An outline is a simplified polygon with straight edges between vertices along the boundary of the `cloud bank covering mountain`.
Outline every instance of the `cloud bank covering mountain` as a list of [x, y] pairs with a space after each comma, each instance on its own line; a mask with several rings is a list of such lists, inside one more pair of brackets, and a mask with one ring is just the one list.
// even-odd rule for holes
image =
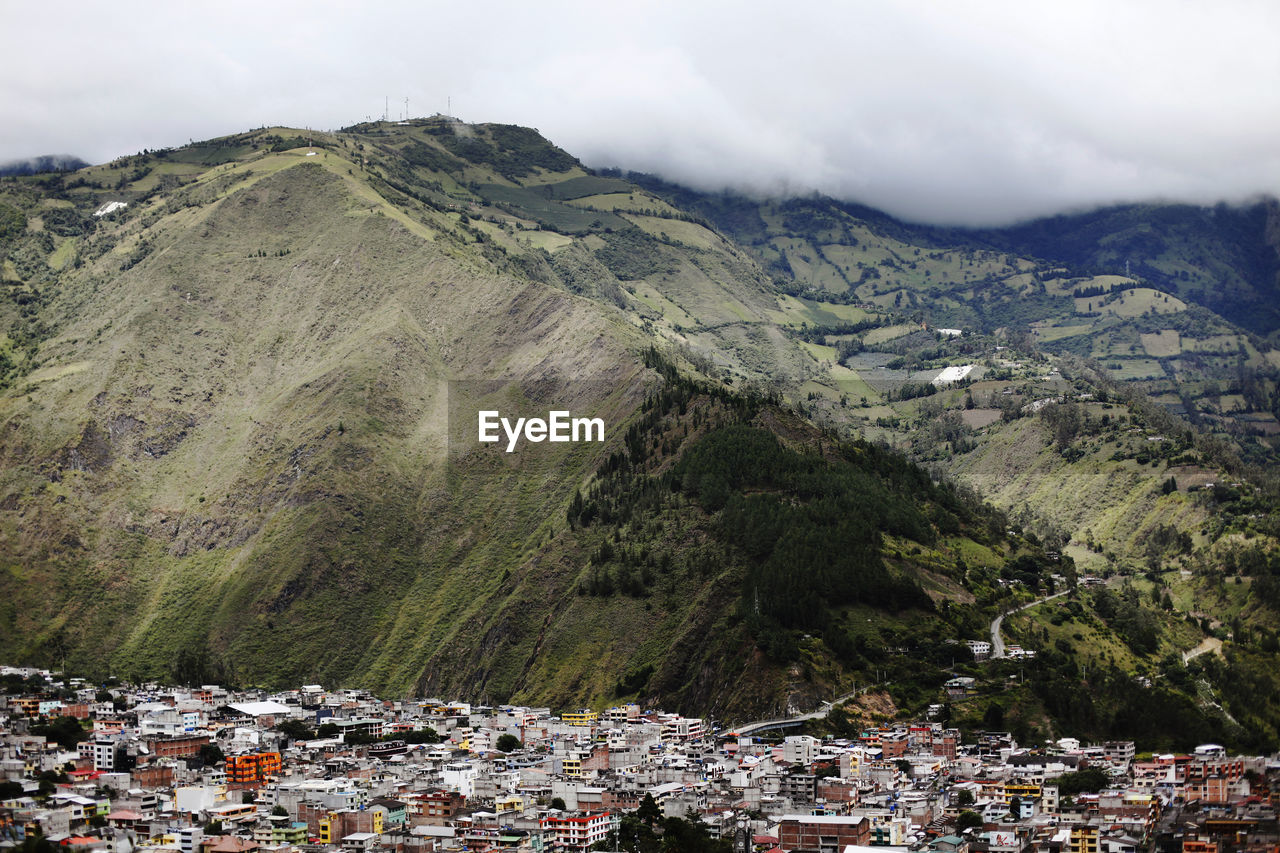
[[1211, 202], [1280, 191], [1280, 58], [1271, 42], [1280, 25], [1280, 7], [1264, 3], [1193, 4], [1084, 2], [1067, 4], [788, 3], [501, 4], [339, 3], [222, 4], [217, 13], [137, 0], [104, 6], [58, 3], [10, 12], [16, 31], [39, 32], [40, 21], [60, 20], [56, 59], [45, 38], [16, 40], [2, 59], [0, 161], [67, 149], [95, 161], [247, 126], [282, 124], [334, 128], [381, 115], [427, 115], [448, 110], [466, 120], [532, 124], [592, 164], [650, 171], [705, 189], [727, 186], [766, 193], [820, 191], [921, 221], [986, 225], [1112, 202], [1158, 198]]

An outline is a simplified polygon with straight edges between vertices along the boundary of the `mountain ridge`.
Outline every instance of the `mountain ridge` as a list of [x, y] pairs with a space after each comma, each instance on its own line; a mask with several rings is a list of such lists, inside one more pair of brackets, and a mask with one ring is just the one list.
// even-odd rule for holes
[[[1268, 504], [1242, 488], [1222, 531], [1200, 532], [1209, 515], [1200, 486], [1222, 470], [1202, 438], [1150, 448], [1164, 416], [1138, 408], [1067, 357], [1037, 351], [1036, 340], [982, 327], [954, 339], [922, 327], [914, 312], [976, 310], [962, 291], [991, 292], [984, 315], [1014, 317], [1041, 304], [1091, 323], [1154, 348], [1169, 346], [1153, 324], [1187, 311], [1096, 277], [1055, 277], [1031, 259], [880, 242], [874, 266], [850, 253], [873, 246], [874, 226], [797, 205], [761, 216], [770, 244], [736, 243], [697, 211], [609, 175], [595, 175], [527, 129], [418, 120], [311, 136], [277, 127], [0, 188], [21, 227], [5, 233], [7, 385], [0, 406], [6, 616], [19, 628], [3, 652], [33, 659], [60, 651], [78, 666], [161, 674], [178, 653], [201, 653], [238, 679], [331, 681], [573, 705], [630, 696], [691, 711], [750, 716], [830, 697], [871, 668], [894, 671], [893, 701], [906, 710], [937, 694], [944, 669], [958, 639], [981, 635], [991, 610], [1086, 567], [1121, 571], [1180, 598], [1213, 583], [1206, 568], [1179, 580], [1193, 553], [1144, 551], [1158, 518], [1170, 521], [1206, 556], [1239, 530], [1267, 532]], [[1108, 497], [1102, 516], [1134, 497], [1146, 507], [1121, 535], [1099, 528], [1094, 551], [1079, 525], [1022, 482], [1001, 501], [1013, 522], [934, 481], [1023, 445], [1022, 472], [1127, 471], [1133, 485]], [[545, 413], [550, 403], [604, 416], [615, 432], [605, 447], [543, 448], [514, 459], [463, 443], [480, 403]], [[872, 589], [879, 572], [924, 591], [930, 604], [874, 607], [831, 594], [823, 607], [753, 612], [751, 586], [778, 582], [772, 572], [817, 585], [841, 535], [869, 560], [833, 589]], [[924, 519], [869, 544], [830, 522], [836, 475], [889, 482], [887, 504]], [[1159, 640], [1136, 651], [1103, 619], [1095, 630], [1117, 638], [1115, 665], [1155, 673], [1160, 655], [1194, 637], [1173, 613], [1144, 601], [1134, 610]], [[708, 471], [748, 450], [783, 474], [768, 486], [734, 474], [712, 502], [675, 475], [700, 458]], [[812, 539], [748, 541], [740, 525], [773, 494]], [[1274, 637], [1275, 619], [1259, 600], [1241, 616], [1256, 645]], [[1024, 695], [1018, 712], [1028, 727], [1046, 726], [1045, 696]], [[952, 387], [931, 384], [943, 364], [986, 370]], [[1211, 317], [1252, 364], [1267, 355]], [[938, 474], [891, 460], [877, 443], [892, 444]], [[1080, 288], [1106, 293], [1107, 313], [1094, 312]], [[126, 209], [91, 219], [106, 199], [128, 202]], [[930, 289], [946, 269], [966, 287]], [[1045, 670], [1048, 697], [1069, 670]]]

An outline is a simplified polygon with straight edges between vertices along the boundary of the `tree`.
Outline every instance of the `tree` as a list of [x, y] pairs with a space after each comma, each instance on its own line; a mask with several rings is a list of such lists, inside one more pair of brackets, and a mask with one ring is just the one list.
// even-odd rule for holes
[[225, 757], [221, 749], [215, 744], [203, 744], [199, 750], [198, 755], [202, 762], [207, 766], [215, 765], [223, 761]]
[[651, 794], [646, 793], [635, 813], [636, 817], [646, 824], [651, 826], [663, 816], [661, 810]]
[[435, 729], [430, 727], [426, 727], [421, 730], [404, 732], [399, 736], [408, 744], [420, 744], [439, 743], [442, 739]]
[[519, 738], [509, 733], [503, 733], [497, 740], [496, 747], [500, 752], [508, 753], [521, 748], [523, 745]]
[[973, 792], [968, 789], [961, 789], [956, 797], [957, 805], [963, 809], [973, 805], [975, 798]]
[[662, 846], [662, 842], [657, 836], [652, 825], [637, 817], [637, 812], [623, 814], [620, 821], [619, 828], [615, 841], [619, 843], [607, 849], [614, 850], [621, 848], [634, 853], [660, 853]]
[[712, 839], [708, 827], [696, 812], [689, 812], [684, 819], [672, 817], [663, 820], [663, 849], [683, 853], [728, 853], [731, 849], [729, 841]]
[[1102, 790], [1109, 783], [1109, 778], [1103, 769], [1091, 767], [1079, 771], [1068, 773], [1058, 777], [1055, 781], [1058, 786], [1060, 796], [1066, 796], [1084, 792], [1096, 793]]
[[1080, 433], [1084, 425], [1084, 417], [1082, 408], [1074, 401], [1068, 401], [1060, 404], [1051, 404], [1044, 407], [1040, 412], [1041, 416], [1058, 447], [1066, 447]]
[[43, 735], [65, 749], [73, 749], [78, 742], [85, 740], [88, 736], [80, 724], [74, 717], [60, 716], [48, 723], [35, 725], [31, 727], [32, 734]]
[[563, 811], [567, 810], [565, 802], [562, 798], [557, 796], [552, 798], [550, 802], [550, 808], [553, 809]]
[[315, 738], [315, 732], [300, 720], [294, 719], [288, 719], [281, 722], [275, 726], [276, 730], [284, 734], [292, 740], [309, 740]]
[[963, 810], [958, 816], [956, 826], [958, 832], [962, 832], [967, 829], [981, 827], [984, 822], [982, 817], [974, 811], [968, 810]]
[[271, 809], [271, 815], [274, 816], [288, 817], [289, 813], [287, 809], [281, 805], [277, 804]]

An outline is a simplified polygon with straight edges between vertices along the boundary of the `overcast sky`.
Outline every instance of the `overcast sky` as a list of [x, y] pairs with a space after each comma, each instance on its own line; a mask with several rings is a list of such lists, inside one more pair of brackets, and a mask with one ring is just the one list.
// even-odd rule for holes
[[324, 2], [16, 2], [5, 2], [6, 40], [0, 55], [0, 161], [46, 153], [72, 153], [94, 162], [275, 123], [333, 129], [382, 114], [387, 96], [391, 117], [428, 115], [448, 109], [461, 119], [531, 125], [589, 164], [650, 171], [704, 188], [731, 186], [765, 193], [824, 192], [927, 222], [989, 224], [1110, 202], [1159, 198], [1211, 202], [1280, 192], [1280, 2], [952, 2], [808, 2], [612, 2]]

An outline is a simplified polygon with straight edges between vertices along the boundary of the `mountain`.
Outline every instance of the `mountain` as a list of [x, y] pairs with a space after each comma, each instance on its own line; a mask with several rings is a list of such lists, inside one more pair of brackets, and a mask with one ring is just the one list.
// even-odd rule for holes
[[[653, 669], [651, 696], [690, 707], [711, 702], [709, 685], [742, 669], [751, 640], [740, 628], [709, 632], [739, 607], [742, 559], [689, 565], [688, 548], [669, 548], [664, 608], [577, 591], [606, 567], [595, 525], [569, 530], [565, 519], [574, 493], [589, 486], [662, 382], [643, 362], [653, 322], [698, 315], [688, 341], [717, 345], [726, 379], [779, 374], [806, 357], [776, 322], [820, 316], [821, 307], [779, 298], [742, 251], [665, 208], [633, 216], [590, 208], [618, 184], [588, 175], [573, 159], [525, 129], [432, 121], [402, 127], [365, 126], [308, 144], [281, 131], [264, 131], [83, 170], [72, 177], [14, 184], [5, 197], [10, 229], [12, 319], [4, 401], [3, 508], [9, 533], [4, 581], [8, 656], [50, 655], [94, 671], [160, 676], [180, 654], [235, 668], [232, 677], [263, 683], [355, 679], [371, 686], [578, 702], [608, 694], [622, 674]], [[530, 413], [553, 406], [605, 419], [613, 439], [604, 445], [545, 446], [513, 460], [474, 441], [475, 413], [488, 406]], [[764, 666], [741, 696], [716, 699], [725, 708], [780, 708], [791, 690], [783, 667]], [[692, 638], [714, 645], [700, 689], [681, 674]], [[614, 270], [632, 280], [637, 270], [660, 278], [667, 291], [620, 283]], [[128, 206], [95, 220], [90, 214], [112, 200]], [[864, 536], [860, 545], [874, 563], [880, 545]], [[637, 207], [661, 204], [637, 193]]]
[[1238, 452], [1257, 465], [1274, 466], [1280, 430], [1280, 362], [1277, 280], [1276, 202], [1269, 200], [1241, 207], [1198, 208], [1186, 205], [1129, 206], [1043, 220], [1004, 230], [961, 230], [912, 225], [866, 208], [821, 197], [761, 201], [729, 194], [703, 195], [648, 176], [632, 176], [651, 191], [703, 217], [747, 248], [785, 290], [870, 308], [896, 311], [926, 325], [1018, 338], [1029, 335], [1038, 350], [1096, 361], [1108, 378], [1126, 384], [1237, 447]]
[[1271, 197], [1248, 204], [1205, 207], [1181, 204], [1129, 205], [1046, 219], [995, 231], [980, 232], [981, 237], [1010, 252], [1058, 261], [1083, 272], [1119, 274], [1126, 269], [1152, 286], [1192, 304], [1202, 306], [1255, 335], [1273, 338], [1280, 327], [1280, 202]]
[[[865, 715], [919, 712], [955, 673], [978, 677], [980, 695], [953, 714], [976, 725], [1001, 702], [1027, 734], [1066, 722], [1109, 736], [1135, 728], [1133, 703], [1160, 697], [1112, 690], [1090, 720], [1062, 696], [1101, 647], [1109, 685], [1167, 676], [1186, 721], [1178, 738], [1247, 715], [1224, 688], [1243, 679], [1265, 691], [1276, 632], [1274, 501], [1257, 462], [1271, 451], [1264, 414], [1275, 355], [1262, 338], [1145, 283], [1074, 272], [965, 236], [965, 243], [829, 200], [754, 201], [591, 172], [531, 129], [433, 118], [315, 134], [274, 127], [81, 169], [0, 182], [0, 248], [5, 258], [0, 351], [0, 581], [6, 625], [0, 656], [139, 678], [181, 672], [267, 686], [313, 681], [565, 706], [627, 699], [735, 719], [805, 707], [874, 681]], [[1074, 583], [1084, 572], [1115, 576], [1117, 600], [1083, 589], [1069, 598], [1090, 630], [1063, 631], [1038, 609], [1008, 625], [1044, 662], [1012, 699], [1003, 664], [979, 667], [960, 641], [982, 638], [997, 611]], [[544, 418], [553, 408], [605, 423], [605, 442], [488, 444], [476, 440], [479, 411]], [[1190, 424], [1135, 377], [1144, 356], [1193, 402], [1202, 422]], [[1258, 709], [1226, 735], [1240, 743], [1272, 736], [1276, 714]], [[1234, 636], [1223, 655], [1181, 664], [1179, 653], [1215, 633]], [[1221, 386], [1227, 363], [1252, 371], [1252, 391]], [[1058, 345], [1105, 340], [1108, 353]]]
[[[833, 292], [852, 291], [860, 297], [883, 295], [895, 281], [932, 291], [943, 281], [925, 281], [925, 273], [977, 284], [1035, 269], [1045, 276], [1056, 274], [1082, 280], [1097, 276], [1126, 276], [1208, 310], [1253, 335], [1266, 339], [1280, 330], [1280, 202], [1270, 197], [1239, 205], [1220, 204], [1210, 207], [1171, 203], [1116, 206], [1040, 219], [1002, 228], [947, 228], [904, 222], [865, 206], [819, 196], [763, 201], [725, 193], [705, 195], [649, 175], [635, 174], [628, 176], [658, 194], [704, 216], [767, 261], [772, 269], [811, 287]], [[985, 317], [970, 303], [971, 313], [952, 315], [972, 321], [1001, 323], [1008, 317]], [[1015, 265], [983, 267], [977, 259], [995, 252]], [[930, 305], [932, 311], [944, 311], [945, 305]]]

